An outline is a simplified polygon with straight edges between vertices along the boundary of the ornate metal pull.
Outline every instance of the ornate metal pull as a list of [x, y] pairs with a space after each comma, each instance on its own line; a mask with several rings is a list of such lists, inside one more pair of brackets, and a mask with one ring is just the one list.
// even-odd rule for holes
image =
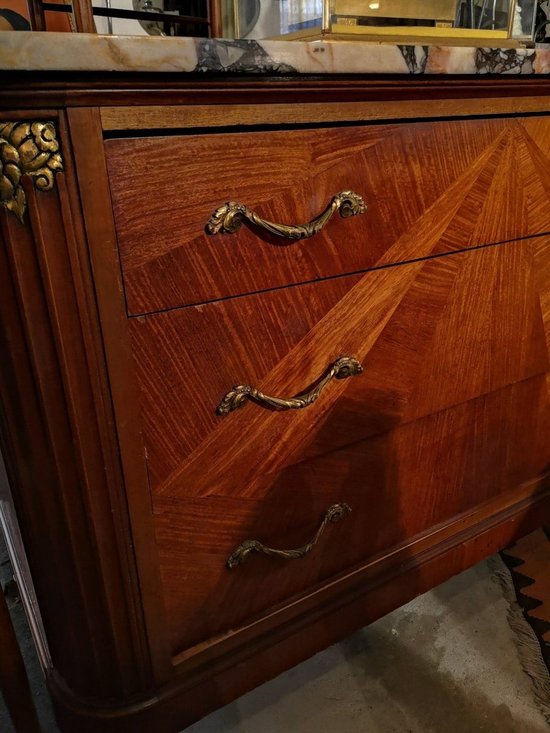
[[311, 237], [320, 231], [337, 211], [345, 218], [357, 215], [366, 212], [367, 206], [362, 197], [352, 191], [344, 191], [335, 195], [325, 210], [316, 218], [307, 224], [295, 225], [278, 224], [263, 219], [245, 205], [237, 202], [228, 202], [221, 206], [213, 213], [206, 226], [206, 231], [210, 234], [223, 234], [236, 232], [241, 226], [244, 220], [271, 233], [288, 239], [297, 240]]
[[302, 409], [314, 403], [318, 398], [325, 387], [333, 378], [342, 379], [360, 374], [363, 370], [361, 365], [354, 357], [342, 356], [337, 359], [330, 367], [326, 373], [310, 391], [291, 398], [283, 398], [266, 395], [259, 390], [249, 385], [238, 385], [233, 387], [223, 398], [216, 411], [220, 415], [224, 415], [244, 405], [246, 400], [253, 400], [261, 405], [273, 408], [277, 410]]
[[270, 556], [279, 557], [288, 560], [301, 558], [310, 553], [318, 542], [326, 527], [330, 523], [339, 521], [352, 512], [351, 507], [346, 503], [332, 505], [327, 511], [321, 524], [312, 540], [303, 546], [296, 549], [284, 550], [280, 550], [268, 547], [257, 540], [248, 540], [239, 545], [231, 554], [226, 563], [227, 567], [231, 569], [239, 565], [244, 563], [252, 552], [256, 552]]

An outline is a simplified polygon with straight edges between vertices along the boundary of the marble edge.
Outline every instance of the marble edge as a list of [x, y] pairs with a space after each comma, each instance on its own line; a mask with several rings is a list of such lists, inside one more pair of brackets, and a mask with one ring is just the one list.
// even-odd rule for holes
[[80, 71], [147, 72], [281, 74], [544, 74], [550, 73], [550, 45], [540, 45], [533, 48], [484, 48], [476, 47], [401, 45], [355, 41], [348, 42], [208, 39], [196, 38], [171, 38], [60, 33], [8, 32], [0, 32], [0, 71]]

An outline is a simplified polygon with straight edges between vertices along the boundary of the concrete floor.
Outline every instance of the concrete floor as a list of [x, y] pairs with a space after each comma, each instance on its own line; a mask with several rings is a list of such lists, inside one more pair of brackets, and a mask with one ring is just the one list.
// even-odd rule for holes
[[[495, 576], [495, 570], [503, 567], [497, 557], [468, 571], [225, 707], [187, 729], [186, 733], [388, 733], [548, 733], [550, 728], [536, 704], [530, 679], [522, 670], [513, 634], [506, 619], [509, 605]], [[22, 636], [45, 733], [57, 733], [24, 623], [20, 604], [11, 605], [18, 631]], [[0, 733], [13, 732], [0, 699]], [[0, 564], [5, 578], [7, 568]]]

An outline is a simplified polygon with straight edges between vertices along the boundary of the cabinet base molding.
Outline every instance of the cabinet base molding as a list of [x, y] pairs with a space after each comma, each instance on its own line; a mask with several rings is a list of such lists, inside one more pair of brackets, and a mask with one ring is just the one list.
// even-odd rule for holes
[[[231, 635], [175, 658], [176, 682], [158, 690], [156, 695], [124, 705], [108, 707], [77, 697], [55, 673], [48, 675], [48, 684], [62, 730], [77, 730], [81, 733], [127, 733], [138, 730], [143, 733], [152, 733], [159, 730], [177, 732], [213, 711], [395, 609], [494, 553], [541, 526], [550, 523], [550, 473], [499, 498], [500, 509], [492, 501], [430, 532], [428, 537], [423, 537], [335, 581], [334, 585], [345, 583], [347, 590], [312, 609], [308, 604], [309, 597], [292, 605], [298, 607], [302, 602], [307, 606], [290, 621], [286, 618], [284, 625], [259, 630], [237, 649], [214, 655], [207, 652], [228, 639]], [[237, 635], [253, 628], [253, 624], [233, 633]], [[292, 604], [280, 610], [280, 614], [287, 614]]]

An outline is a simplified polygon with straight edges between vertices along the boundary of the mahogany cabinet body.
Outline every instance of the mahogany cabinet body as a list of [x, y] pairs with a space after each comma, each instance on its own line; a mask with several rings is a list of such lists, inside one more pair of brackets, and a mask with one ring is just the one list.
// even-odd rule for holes
[[[550, 199], [550, 82], [507, 77], [481, 80], [227, 78], [222, 81], [129, 75], [16, 77], [0, 90], [0, 125], [4, 207], [0, 211], [0, 346], [1, 444], [11, 491], [2, 492], [5, 526], [17, 526], [10, 543], [35, 603], [29, 603], [61, 729], [69, 732], [176, 731], [547, 522], [550, 515]], [[313, 238], [283, 239], [261, 223], [303, 224], [320, 215], [335, 194], [351, 190], [365, 199], [366, 211], [344, 219], [337, 212]], [[53, 122], [60, 158], [44, 191], [19, 146], [25, 134], [51, 164], [52, 148], [33, 137], [43, 122]], [[229, 200], [244, 204], [261, 219], [232, 233], [208, 233], [210, 215]], [[236, 385], [250, 385], [240, 408], [219, 414], [220, 401]], [[276, 410], [265, 395], [288, 400], [316, 392], [304, 409]], [[327, 370], [343, 356], [356, 360], [363, 369], [338, 379]], [[322, 521], [335, 505], [337, 521]]]

